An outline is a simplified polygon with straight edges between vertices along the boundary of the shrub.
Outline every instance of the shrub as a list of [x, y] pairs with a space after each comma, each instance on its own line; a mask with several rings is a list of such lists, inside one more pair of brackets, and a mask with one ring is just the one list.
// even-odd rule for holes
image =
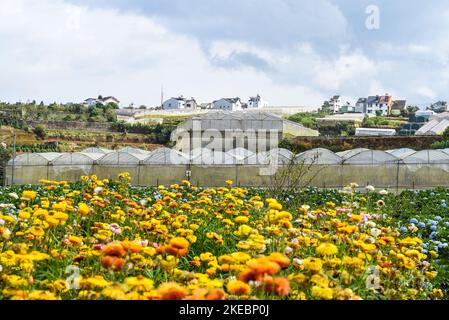
[[34, 134], [40, 139], [46, 139], [47, 135], [46, 129], [45, 126], [41, 125], [37, 125], [34, 130]]

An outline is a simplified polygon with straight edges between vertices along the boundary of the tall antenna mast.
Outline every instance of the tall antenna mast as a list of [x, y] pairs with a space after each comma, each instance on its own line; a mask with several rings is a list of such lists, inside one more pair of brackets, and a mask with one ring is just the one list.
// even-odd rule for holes
[[164, 94], [164, 87], [162, 83], [161, 88], [161, 108], [163, 108]]

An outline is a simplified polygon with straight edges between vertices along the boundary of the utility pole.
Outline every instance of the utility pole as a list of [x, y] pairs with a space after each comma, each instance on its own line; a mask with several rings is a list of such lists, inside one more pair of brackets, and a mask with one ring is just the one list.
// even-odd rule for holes
[[12, 178], [11, 185], [14, 185], [15, 162], [16, 152], [16, 133], [14, 129], [13, 144], [13, 150], [12, 167]]

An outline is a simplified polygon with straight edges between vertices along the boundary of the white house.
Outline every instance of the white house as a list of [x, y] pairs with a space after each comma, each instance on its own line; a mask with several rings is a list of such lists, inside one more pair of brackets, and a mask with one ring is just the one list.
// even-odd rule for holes
[[108, 96], [108, 97], [101, 98], [100, 100], [103, 105], [107, 105], [111, 103], [114, 104], [119, 105], [120, 103], [120, 101], [116, 98], [112, 96]]
[[181, 109], [185, 109], [186, 107], [186, 99], [183, 97], [181, 96], [177, 98], [173, 98], [166, 100], [163, 104], [163, 108], [164, 110]]
[[248, 99], [247, 107], [248, 109], [253, 108], [259, 108], [268, 107], [268, 102], [264, 101], [259, 94], [255, 97], [250, 97], [249, 101]]
[[336, 95], [329, 100], [330, 110], [330, 111], [334, 113], [338, 113], [340, 110], [343, 104], [341, 97], [342, 96]]
[[213, 109], [222, 110], [234, 111], [237, 110], [242, 110], [242, 103], [240, 99], [241, 98], [224, 98], [213, 102]]
[[107, 105], [111, 103], [118, 105], [120, 104], [120, 101], [116, 98], [112, 96], [107, 96], [109, 97], [89, 98], [84, 101], [84, 105], [91, 107], [99, 104], [102, 105]]
[[99, 100], [94, 98], [89, 98], [84, 101], [84, 105], [88, 106], [89, 107], [96, 106], [99, 102]]

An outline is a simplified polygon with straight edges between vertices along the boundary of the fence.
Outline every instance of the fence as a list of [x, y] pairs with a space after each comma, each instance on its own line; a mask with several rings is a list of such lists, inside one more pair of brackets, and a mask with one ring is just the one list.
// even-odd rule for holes
[[[5, 167], [5, 185], [12, 185], [36, 184], [41, 179], [72, 182], [77, 181], [83, 175], [96, 175], [102, 179], [114, 179], [120, 172], [129, 172], [133, 178], [132, 183], [137, 186], [151, 186], [175, 184], [187, 179], [195, 185], [206, 187], [222, 186], [226, 180], [231, 179], [238, 185], [252, 187], [264, 187], [273, 182], [273, 176], [265, 175], [267, 166], [257, 165], [124, 165], [116, 165], [108, 166], [95, 164], [91, 165], [50, 165], [9, 166]], [[305, 176], [305, 182], [311, 177], [315, 176], [309, 185], [322, 188], [341, 188], [352, 182], [357, 183], [361, 186], [372, 185], [378, 188], [400, 189], [422, 189], [436, 187], [449, 187], [449, 163], [410, 164], [397, 163], [377, 165], [371, 164], [311, 165]], [[292, 170], [288, 165], [279, 165], [278, 170]]]

